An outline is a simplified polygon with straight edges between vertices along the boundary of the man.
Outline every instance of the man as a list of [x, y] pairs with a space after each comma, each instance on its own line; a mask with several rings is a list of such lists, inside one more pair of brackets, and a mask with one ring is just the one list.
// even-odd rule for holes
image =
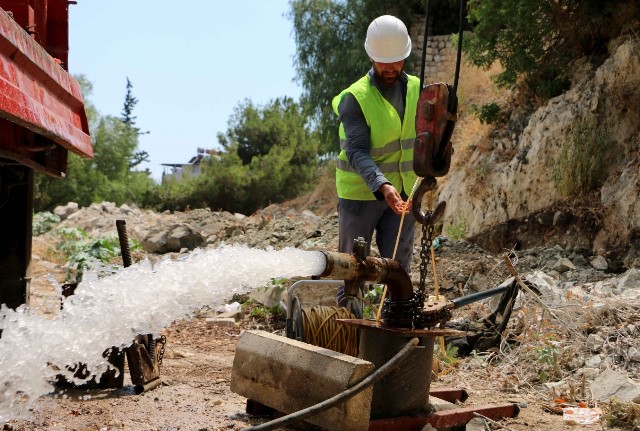
[[[411, 51], [411, 42], [405, 25], [396, 17], [385, 15], [375, 19], [368, 27], [365, 48], [372, 64], [371, 70], [364, 76], [334, 98], [332, 105], [341, 122], [339, 131], [341, 151], [338, 158], [336, 174], [337, 191], [339, 199], [339, 252], [352, 253], [354, 239], [361, 237], [370, 245], [374, 230], [380, 255], [387, 258], [393, 257], [402, 212], [409, 207], [408, 197], [417, 178], [413, 170], [413, 145], [415, 137], [415, 117], [420, 88], [419, 79], [403, 72], [404, 63]], [[395, 258], [409, 273], [411, 265], [415, 227], [415, 218], [408, 211], [404, 217], [401, 234]], [[343, 288], [338, 291], [337, 301], [340, 306], [344, 306], [353, 298], [347, 298]]]

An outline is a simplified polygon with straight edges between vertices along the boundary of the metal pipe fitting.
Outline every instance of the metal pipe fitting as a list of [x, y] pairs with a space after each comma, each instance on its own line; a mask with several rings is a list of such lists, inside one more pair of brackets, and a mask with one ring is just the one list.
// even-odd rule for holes
[[413, 296], [413, 287], [409, 276], [404, 269], [397, 261], [384, 258], [377, 258], [369, 256], [363, 259], [361, 259], [352, 254], [322, 251], [326, 261], [325, 269], [320, 275], [320, 277], [348, 281], [368, 281], [376, 283], [383, 283], [387, 285], [389, 299], [392, 301], [409, 301]]

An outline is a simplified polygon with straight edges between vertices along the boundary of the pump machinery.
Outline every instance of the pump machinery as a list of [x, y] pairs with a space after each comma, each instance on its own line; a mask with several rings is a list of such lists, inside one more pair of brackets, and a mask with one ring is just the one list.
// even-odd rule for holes
[[[457, 63], [453, 87], [444, 83], [423, 84], [429, 17], [429, 0], [427, 0], [420, 92], [416, 113], [413, 169], [420, 181], [413, 199], [412, 214], [422, 227], [422, 240], [420, 246], [420, 280], [415, 289], [409, 276], [397, 261], [364, 255], [369, 246], [361, 238], [355, 239], [352, 254], [324, 252], [326, 266], [320, 277], [344, 283], [347, 306], [322, 316], [320, 325], [311, 328], [311, 320], [304, 317], [312, 315], [314, 308], [306, 308], [297, 292], [302, 283], [318, 288], [337, 283], [324, 280], [297, 281], [289, 290], [287, 305], [287, 338], [252, 330], [245, 332], [237, 343], [230, 389], [248, 398], [247, 412], [258, 413], [272, 410], [286, 415], [248, 430], [267, 430], [304, 420], [328, 430], [371, 431], [423, 430], [427, 425], [439, 430], [464, 430], [467, 423], [478, 414], [490, 419], [516, 416], [520, 409], [513, 403], [457, 408], [452, 403], [464, 402], [468, 395], [463, 388], [431, 388], [434, 345], [440, 337], [464, 334], [445, 327], [454, 309], [493, 295], [502, 294], [503, 317], [510, 313], [518, 286], [503, 286], [452, 300], [439, 296], [437, 290], [430, 296], [426, 290], [426, 273], [436, 225], [445, 213], [446, 202], [422, 208], [424, 198], [436, 191], [436, 178], [448, 174], [453, 152], [451, 138], [457, 117], [457, 86], [459, 73], [465, 1], [461, 0]], [[361, 291], [364, 281], [385, 284], [388, 294], [381, 305], [381, 315], [374, 320], [363, 319]], [[338, 335], [349, 341], [339, 345], [332, 343]], [[323, 340], [317, 335], [321, 332], [328, 334]], [[331, 319], [335, 326], [327, 325]]]

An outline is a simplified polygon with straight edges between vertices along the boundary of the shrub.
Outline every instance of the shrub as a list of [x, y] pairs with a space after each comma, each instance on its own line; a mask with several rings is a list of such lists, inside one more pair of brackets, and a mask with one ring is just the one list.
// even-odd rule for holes
[[445, 230], [447, 234], [451, 239], [456, 240], [465, 238], [467, 233], [467, 227], [465, 221], [460, 221], [460, 222], [448, 226]]
[[565, 197], [581, 197], [594, 187], [598, 178], [598, 171], [606, 145], [607, 132], [604, 126], [595, 124], [593, 120], [584, 119], [573, 126], [571, 139], [563, 142], [557, 158], [551, 162], [551, 175], [557, 190]]
[[50, 212], [40, 212], [35, 214], [33, 218], [33, 222], [32, 231], [35, 236], [41, 235], [51, 230], [54, 225], [58, 224], [61, 220], [58, 216]]
[[475, 104], [471, 104], [471, 110], [473, 114], [477, 117], [482, 124], [490, 124], [496, 121], [501, 111], [500, 107], [494, 102], [480, 106]]

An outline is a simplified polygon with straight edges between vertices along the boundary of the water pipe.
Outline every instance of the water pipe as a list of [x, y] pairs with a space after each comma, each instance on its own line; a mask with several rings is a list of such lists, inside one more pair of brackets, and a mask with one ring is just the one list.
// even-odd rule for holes
[[388, 286], [389, 294], [390, 301], [409, 301], [413, 296], [413, 288], [410, 277], [400, 263], [394, 260], [385, 258], [379, 258], [368, 256], [363, 258], [352, 254], [321, 251], [326, 260], [325, 268], [319, 277], [349, 281], [367, 281], [377, 283], [384, 283]]

